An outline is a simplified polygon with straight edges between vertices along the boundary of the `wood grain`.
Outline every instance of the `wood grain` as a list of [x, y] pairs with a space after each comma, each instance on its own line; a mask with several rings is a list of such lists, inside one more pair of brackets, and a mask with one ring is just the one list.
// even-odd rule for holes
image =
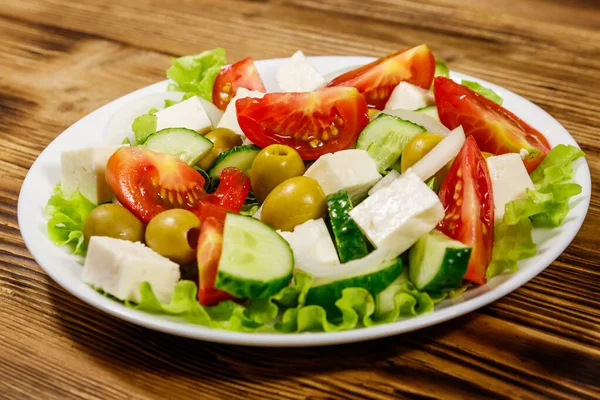
[[[490, 398], [535, 399], [600, 398], [600, 234], [600, 187], [595, 177], [600, 175], [600, 6], [597, 1], [522, 0], [518, 1], [400, 0], [185, 1], [171, 2], [132, 0], [125, 3], [95, 0], [4, 0], [0, 14], [0, 398], [5, 399], [242, 399]], [[18, 191], [30, 165], [49, 142], [68, 126], [106, 102], [163, 78], [170, 56], [194, 53], [220, 45], [227, 49], [230, 61], [251, 55], [256, 59], [287, 56], [300, 48], [310, 55], [356, 54], [377, 56], [417, 43], [427, 43], [456, 70], [486, 79], [523, 95], [549, 112], [568, 129], [586, 152], [592, 175], [592, 199], [587, 219], [572, 244], [546, 271], [522, 288], [487, 307], [447, 323], [405, 335], [360, 344], [310, 349], [247, 348], [199, 342], [150, 331], [96, 312], [61, 289], [44, 274], [24, 246], [16, 219]]]

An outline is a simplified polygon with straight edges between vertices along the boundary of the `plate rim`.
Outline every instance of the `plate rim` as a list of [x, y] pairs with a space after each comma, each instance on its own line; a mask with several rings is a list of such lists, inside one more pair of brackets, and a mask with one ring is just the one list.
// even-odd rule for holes
[[[80, 300], [97, 310], [143, 327], [183, 337], [219, 343], [253, 346], [284, 347], [300, 347], [342, 344], [371, 340], [405, 333], [441, 323], [479, 309], [503, 297], [524, 285], [553, 263], [571, 243], [579, 231], [587, 215], [591, 198], [591, 179], [588, 162], [585, 158], [579, 166], [584, 174], [585, 182], [580, 182], [587, 190], [582, 198], [584, 202], [584, 213], [576, 220], [576, 225], [567, 234], [565, 247], [555, 246], [561, 250], [549, 249], [550, 255], [545, 258], [549, 261], [520, 272], [519, 279], [510, 279], [486, 292], [464, 301], [431, 313], [380, 325], [336, 332], [308, 332], [292, 334], [235, 332], [207, 327], [164, 316], [151, 314], [127, 308], [119, 302], [108, 299], [81, 282], [72, 282], [49, 265], [54, 258], [44, 259], [33, 248], [36, 227], [24, 223], [28, 202], [24, 200], [28, 193], [34, 193], [32, 172], [42, 167], [38, 164], [43, 157], [57, 145], [57, 140], [69, 130], [75, 130], [87, 120], [106, 112], [108, 107], [117, 103], [124, 103], [166, 83], [164, 80], [133, 91], [109, 102], [84, 116], [55, 137], [36, 158], [23, 181], [18, 198], [17, 211], [18, 224], [27, 249], [43, 271], [62, 288]], [[502, 93], [510, 95], [542, 112], [544, 119], [549, 118], [561, 127], [571, 140], [571, 144], [579, 146], [569, 132], [551, 115], [529, 100], [509, 90], [481, 79], [457, 72], [451, 70], [451, 77], [474, 80]], [[317, 56], [307, 58], [312, 61], [338, 59], [343, 59], [347, 66], [356, 65], [351, 59], [359, 62], [370, 62], [376, 58], [361, 56]], [[280, 63], [288, 58], [256, 60], [257, 65], [264, 63]], [[410, 325], [404, 322], [411, 321]]]

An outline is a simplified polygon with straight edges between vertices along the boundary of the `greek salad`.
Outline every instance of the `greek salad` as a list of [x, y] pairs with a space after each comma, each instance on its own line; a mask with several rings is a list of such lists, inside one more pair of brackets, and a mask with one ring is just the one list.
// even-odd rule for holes
[[384, 57], [328, 79], [299, 51], [281, 64], [275, 76], [280, 90], [269, 94], [251, 57], [226, 66], [223, 48], [172, 59], [167, 92], [140, 99], [118, 111], [108, 127], [109, 138], [104, 146], [62, 152], [61, 179], [46, 207], [49, 239], [83, 258], [82, 281], [128, 307], [152, 313], [170, 315], [210, 327], [249, 332], [335, 331], [384, 323], [433, 311], [435, 303], [517, 269], [518, 261], [536, 254], [533, 227], [559, 227], [569, 211], [569, 199], [582, 190], [573, 180], [573, 162], [584, 155], [580, 148], [559, 144], [552, 148], [542, 133], [502, 106], [501, 96], [475, 82], [450, 80], [448, 68], [423, 44]]

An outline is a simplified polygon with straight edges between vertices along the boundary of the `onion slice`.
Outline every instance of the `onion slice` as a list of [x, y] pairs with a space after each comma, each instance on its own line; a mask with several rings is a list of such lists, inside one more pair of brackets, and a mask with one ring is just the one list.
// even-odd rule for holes
[[460, 126], [453, 130], [443, 139], [429, 152], [422, 158], [413, 165], [410, 169], [424, 181], [425, 181], [431, 177], [441, 169], [457, 155], [465, 142], [465, 135], [462, 126]]
[[299, 260], [296, 264], [296, 269], [310, 274], [316, 281], [323, 280], [335, 280], [347, 278], [374, 270], [381, 266], [383, 263], [392, 259], [390, 250], [386, 248], [379, 248], [362, 258], [353, 260], [345, 263], [333, 266], [328, 264], [315, 263], [314, 260]]
[[406, 120], [421, 126], [427, 130], [428, 132], [446, 136], [450, 133], [450, 130], [434, 118], [421, 112], [401, 109], [397, 109], [393, 110], [384, 110], [372, 116], [371, 121], [381, 114], [386, 114], [395, 116], [404, 120]]
[[[126, 137], [133, 143], [135, 143], [135, 135], [131, 128], [133, 121], [141, 115], [146, 113], [153, 108], [160, 110], [164, 109], [165, 100], [175, 101], [177, 102], [182, 100], [184, 92], [163, 92], [161, 93], [152, 93], [131, 101], [119, 108], [113, 115], [105, 128], [104, 135], [107, 143], [116, 144], [121, 144]], [[213, 126], [216, 127], [224, 113], [213, 104], [204, 98], [198, 97]]]

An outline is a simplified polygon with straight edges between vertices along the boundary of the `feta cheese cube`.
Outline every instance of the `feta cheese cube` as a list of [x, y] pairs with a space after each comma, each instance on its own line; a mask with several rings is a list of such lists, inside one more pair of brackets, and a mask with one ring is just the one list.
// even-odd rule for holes
[[336, 192], [343, 189], [347, 191], [352, 202], [355, 203], [362, 199], [370, 188], [382, 178], [377, 169], [377, 164], [369, 155], [365, 150], [355, 149], [351, 149], [323, 155], [307, 169], [304, 175], [318, 181], [326, 195]]
[[198, 97], [195, 96], [176, 104], [155, 113], [156, 119], [156, 132], [168, 128], [185, 128], [204, 133], [212, 129], [212, 123]]
[[94, 236], [90, 238], [87, 255], [82, 273], [82, 281], [106, 292], [123, 301], [131, 301], [139, 303], [141, 299], [140, 286], [143, 282], [148, 282], [158, 300], [164, 303], [170, 302], [175, 286], [180, 278], [179, 265], [160, 255], [141, 243], [106, 237]]
[[413, 85], [407, 82], [402, 82], [396, 86], [392, 92], [385, 106], [385, 110], [393, 110], [397, 109], [416, 110], [431, 105], [435, 104], [435, 99], [432, 91]]
[[495, 207], [495, 223], [502, 221], [505, 211], [505, 205], [509, 202], [516, 199], [523, 199], [527, 198], [527, 189], [534, 189], [533, 183], [527, 171], [519, 153], [509, 153], [501, 155], [490, 157], [487, 160], [489, 170], [492, 183], [493, 196]]
[[293, 251], [297, 269], [305, 270], [304, 267], [316, 264], [322, 264], [331, 266], [340, 264], [336, 249], [323, 219], [322, 218], [315, 220], [310, 220], [302, 224], [295, 227], [293, 232], [277, 231], [290, 245]]
[[297, 51], [291, 58], [280, 67], [276, 74], [276, 79], [282, 91], [287, 92], [309, 92], [326, 85], [326, 80], [306, 58], [301, 51]]
[[109, 202], [113, 199], [114, 195], [106, 181], [105, 174], [107, 161], [117, 149], [122, 146], [112, 145], [114, 146], [106, 146], [67, 151], [61, 153], [61, 189], [65, 197], [70, 197], [76, 190], [80, 191], [82, 195], [95, 204], [99, 204]]
[[235, 103], [238, 99], [243, 98], [249, 97], [254, 98], [261, 98], [266, 94], [261, 92], [249, 90], [244, 88], [238, 88], [236, 94], [227, 106], [223, 115], [216, 128], [226, 128], [231, 130], [241, 136], [245, 144], [247, 143], [251, 143], [245, 136], [238, 122], [237, 117], [237, 113]]
[[444, 218], [444, 209], [439, 199], [416, 174], [409, 170], [387, 186], [380, 189], [350, 211], [350, 215], [357, 224], [363, 233], [376, 248], [387, 248], [392, 252], [391, 256], [398, 256], [414, 244], [421, 236], [433, 229]]

